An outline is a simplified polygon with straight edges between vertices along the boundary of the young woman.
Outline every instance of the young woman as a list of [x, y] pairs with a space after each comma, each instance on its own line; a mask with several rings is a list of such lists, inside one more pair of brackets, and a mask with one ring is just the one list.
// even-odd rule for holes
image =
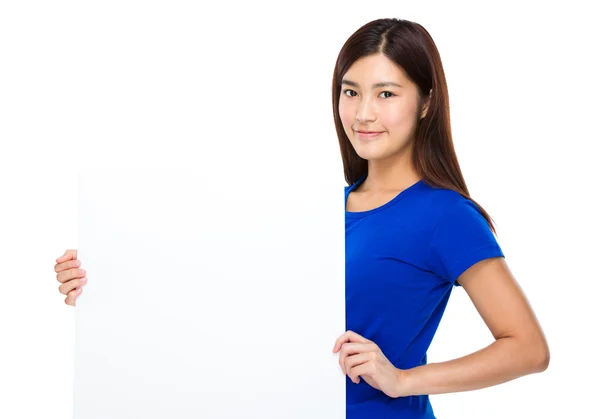
[[[347, 418], [435, 418], [428, 395], [472, 390], [499, 384], [524, 375], [544, 371], [549, 364], [549, 350], [544, 334], [525, 296], [508, 268], [489, 215], [470, 196], [456, 158], [451, 135], [448, 92], [440, 56], [430, 35], [420, 24], [404, 20], [381, 19], [366, 24], [351, 36], [342, 48], [336, 63], [333, 80], [333, 113], [347, 180], [346, 201], [346, 332], [337, 339], [333, 349], [347, 378]], [[454, 286], [462, 286], [496, 339], [492, 344], [472, 354], [446, 362], [427, 364], [427, 352]]]
[[[477, 389], [499, 384], [524, 375], [544, 371], [549, 364], [549, 350], [545, 337], [525, 296], [507, 266], [489, 214], [470, 197], [453, 148], [450, 125], [448, 92], [439, 53], [429, 33], [419, 24], [398, 19], [379, 19], [363, 26], [347, 40], [338, 57], [333, 78], [333, 112], [348, 186], [346, 190], [346, 332], [335, 341], [333, 352], [338, 353], [340, 366], [346, 375], [347, 415], [348, 419], [406, 418], [435, 418], [428, 395]], [[462, 286], [496, 339], [492, 344], [472, 354], [446, 362], [427, 364], [427, 352], [454, 286]], [[76, 250], [68, 250], [56, 262], [55, 271], [67, 304], [74, 306], [84, 284], [85, 271], [80, 268]]]

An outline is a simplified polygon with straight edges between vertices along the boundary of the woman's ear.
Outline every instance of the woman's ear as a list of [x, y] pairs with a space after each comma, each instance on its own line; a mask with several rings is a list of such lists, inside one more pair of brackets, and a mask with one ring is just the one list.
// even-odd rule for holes
[[421, 114], [421, 118], [419, 119], [423, 119], [426, 116], [429, 106], [431, 98], [432, 90], [432, 88], [429, 93], [428, 97], [423, 100], [423, 104]]

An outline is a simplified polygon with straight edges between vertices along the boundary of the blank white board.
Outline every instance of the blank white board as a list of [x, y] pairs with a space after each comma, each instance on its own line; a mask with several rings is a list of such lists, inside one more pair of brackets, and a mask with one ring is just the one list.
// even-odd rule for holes
[[243, 418], [345, 418], [345, 380], [332, 349], [336, 338], [344, 332], [344, 225], [343, 190], [337, 182], [287, 183], [283, 175], [238, 182], [197, 169], [87, 169], [79, 172], [79, 257], [89, 280], [76, 304], [74, 419]]

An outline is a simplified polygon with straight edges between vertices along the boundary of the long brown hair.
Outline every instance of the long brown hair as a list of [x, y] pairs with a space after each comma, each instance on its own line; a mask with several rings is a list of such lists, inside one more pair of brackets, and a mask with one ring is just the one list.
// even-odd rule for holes
[[470, 196], [455, 153], [450, 125], [449, 98], [445, 76], [440, 56], [434, 41], [426, 29], [418, 23], [400, 19], [389, 18], [375, 20], [364, 25], [351, 35], [342, 48], [336, 61], [332, 86], [333, 114], [343, 162], [345, 178], [348, 184], [353, 184], [368, 172], [368, 162], [356, 153], [345, 132], [339, 115], [339, 102], [342, 78], [352, 64], [360, 58], [374, 54], [382, 54], [402, 68], [409, 79], [416, 84], [419, 94], [419, 110], [423, 97], [427, 96], [432, 88], [429, 107], [425, 117], [418, 122], [413, 149], [412, 162], [417, 172], [424, 182], [432, 186], [454, 190], [474, 203], [479, 209], [494, 233], [496, 232], [489, 214], [477, 203]]

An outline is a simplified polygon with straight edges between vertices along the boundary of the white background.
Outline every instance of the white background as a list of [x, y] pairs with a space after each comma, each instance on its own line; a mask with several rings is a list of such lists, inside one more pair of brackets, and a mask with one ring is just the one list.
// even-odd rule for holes
[[[77, 301], [74, 384], [74, 419], [248, 418], [331, 419], [345, 417], [345, 378], [338, 365], [338, 355], [332, 353], [334, 339], [344, 332], [344, 234], [343, 189], [333, 178], [318, 180], [311, 173], [304, 184], [291, 184], [285, 175], [259, 181], [262, 187], [240, 188], [233, 178], [214, 182], [212, 165], [192, 169], [129, 169], [81, 170], [79, 177], [79, 257], [93, 278]], [[245, 163], [234, 155], [235, 171], [243, 171]]]
[[[77, 248], [77, 169], [88, 167], [192, 167], [215, 157], [226, 160], [228, 153], [246, 152], [277, 161], [282, 172], [266, 174], [258, 158], [249, 176], [281, 176], [292, 160], [304, 170], [284, 173], [298, 181], [313, 167], [332, 167], [326, 174], [343, 178], [332, 117], [330, 91], [335, 58], [344, 42], [362, 24], [381, 17], [401, 17], [421, 23], [432, 35], [440, 51], [448, 83], [455, 148], [471, 194], [494, 218], [506, 259], [533, 306], [550, 343], [552, 359], [548, 371], [483, 390], [431, 397], [435, 412], [439, 418], [578, 417], [594, 412], [596, 379], [598, 375], [597, 302], [598, 206], [597, 123], [600, 68], [596, 52], [599, 35], [591, 2], [471, 2], [319, 2], [294, 5], [262, 2], [213, 4], [203, 9], [194, 2], [51, 2], [7, 1], [0, 4], [0, 259], [2, 267], [0, 301], [0, 418], [71, 418], [75, 308], [64, 305], [53, 270], [54, 260], [68, 248]], [[429, 362], [439, 362], [468, 354], [491, 343], [491, 335], [463, 291], [456, 289], [429, 352]], [[261, 136], [280, 136], [281, 148], [266, 148]], [[303, 133], [308, 144], [286, 141], [291, 131]], [[245, 132], [242, 138], [230, 136], [231, 126]], [[223, 134], [206, 137], [206, 130]]]

